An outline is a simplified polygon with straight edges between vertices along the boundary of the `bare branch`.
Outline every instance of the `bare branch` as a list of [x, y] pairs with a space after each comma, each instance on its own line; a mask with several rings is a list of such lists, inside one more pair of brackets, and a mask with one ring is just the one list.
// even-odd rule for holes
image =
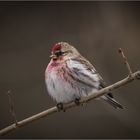
[[[93, 92], [95, 93], [83, 98], [79, 101], [80, 103], [81, 104], [82, 104], [89, 101], [99, 97], [112, 91], [129, 83], [137, 79], [140, 79], [140, 71], [138, 71], [134, 73], [132, 73], [132, 71], [126, 57], [125, 56], [121, 48], [120, 47], [119, 51], [121, 54], [123, 58], [129, 73], [129, 75], [125, 78], [111, 85], [96, 92]], [[57, 107], [53, 107], [47, 110], [41, 112], [25, 119], [21, 121], [17, 122], [16, 116], [15, 114], [13, 102], [10, 96], [9, 95], [9, 100], [11, 108], [11, 112], [15, 120], [15, 123], [1, 130], [0, 131], [0, 135], [3, 135], [8, 133], [12, 131], [18, 129], [16, 128], [22, 127], [32, 122], [40, 119], [44, 117], [48, 117], [47, 116], [55, 113], [59, 111], [58, 110]], [[64, 105], [64, 110], [70, 109], [70, 108], [78, 106], [74, 103], [76, 102], [72, 102]]]
[[18, 122], [16, 117], [14, 104], [13, 99], [12, 95], [13, 97], [13, 95], [11, 91], [12, 90], [8, 90], [7, 94], [9, 99], [10, 112], [13, 118], [16, 125], [18, 125]]
[[124, 54], [122, 49], [120, 47], [119, 50], [119, 54], [120, 52], [124, 60], [124, 62], [128, 70], [129, 74], [130, 77], [132, 73], [132, 72], [131, 68], [128, 62], [127, 58]]
[[[120, 81], [117, 82], [103, 89], [102, 89], [95, 93], [89, 96], [85, 97], [80, 100], [80, 104], [81, 104], [88, 101], [92, 100], [99, 97], [100, 96], [101, 96], [108, 93], [109, 92], [116, 89], [129, 83], [136, 79], [140, 79], [140, 71], [138, 71], [134, 73], [133, 72], [130, 78], [129, 76]], [[18, 122], [18, 125], [14, 124], [11, 125], [1, 130], [0, 131], [0, 135], [3, 135], [8, 133], [20, 127], [22, 127], [36, 120], [38, 120], [44, 117], [48, 117], [47, 116], [55, 113], [58, 112], [57, 107], [53, 107], [49, 109], [37, 114], [27, 118], [23, 120]], [[64, 109], [66, 110], [77, 106], [73, 101], [72, 103], [71, 103], [64, 105]]]

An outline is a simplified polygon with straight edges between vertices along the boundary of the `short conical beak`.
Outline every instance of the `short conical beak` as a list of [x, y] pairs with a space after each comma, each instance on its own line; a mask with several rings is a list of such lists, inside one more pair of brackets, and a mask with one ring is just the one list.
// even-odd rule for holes
[[56, 59], [57, 59], [57, 56], [54, 54], [53, 54], [49, 56], [51, 57], [49, 58]]

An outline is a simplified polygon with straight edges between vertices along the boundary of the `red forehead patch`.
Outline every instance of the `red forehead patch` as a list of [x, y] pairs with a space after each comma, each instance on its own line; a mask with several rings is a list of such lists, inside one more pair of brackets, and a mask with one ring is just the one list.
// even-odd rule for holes
[[52, 48], [52, 52], [60, 51], [61, 49], [61, 45], [59, 44], [55, 44]]

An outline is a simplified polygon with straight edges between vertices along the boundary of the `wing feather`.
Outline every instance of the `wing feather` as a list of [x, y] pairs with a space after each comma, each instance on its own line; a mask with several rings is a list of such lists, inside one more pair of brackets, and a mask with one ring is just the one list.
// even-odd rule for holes
[[[91, 63], [82, 56], [78, 57], [77, 57], [73, 59], [69, 59], [68, 67], [70, 67], [71, 71], [71, 73], [75, 73], [73, 74], [73, 78], [78, 79], [78, 82], [82, 83], [90, 87], [98, 89], [98, 90], [103, 88], [106, 87], [106, 84], [103, 79], [99, 74]], [[109, 97], [113, 98], [113, 97], [112, 93], [109, 93], [105, 96], [109, 96]]]
[[68, 68], [69, 67], [71, 71], [72, 74], [73, 72], [73, 77], [76, 79], [78, 79], [78, 81], [84, 83], [84, 84], [93, 88], [97, 88], [97, 89], [99, 88], [100, 78], [97, 72], [93, 66], [93, 65], [90, 64], [86, 59], [80, 58], [77, 58], [73, 59], [69, 59], [68, 63], [67, 64]]

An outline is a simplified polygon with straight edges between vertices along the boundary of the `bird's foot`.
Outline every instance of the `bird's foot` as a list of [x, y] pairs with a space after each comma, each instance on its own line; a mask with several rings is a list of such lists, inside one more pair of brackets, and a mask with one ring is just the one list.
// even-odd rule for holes
[[56, 105], [57, 107], [59, 113], [62, 109], [64, 113], [65, 111], [63, 103], [59, 103]]
[[74, 101], [76, 105], [80, 105], [80, 101], [79, 103], [80, 99], [81, 98], [75, 98], [75, 101]]

